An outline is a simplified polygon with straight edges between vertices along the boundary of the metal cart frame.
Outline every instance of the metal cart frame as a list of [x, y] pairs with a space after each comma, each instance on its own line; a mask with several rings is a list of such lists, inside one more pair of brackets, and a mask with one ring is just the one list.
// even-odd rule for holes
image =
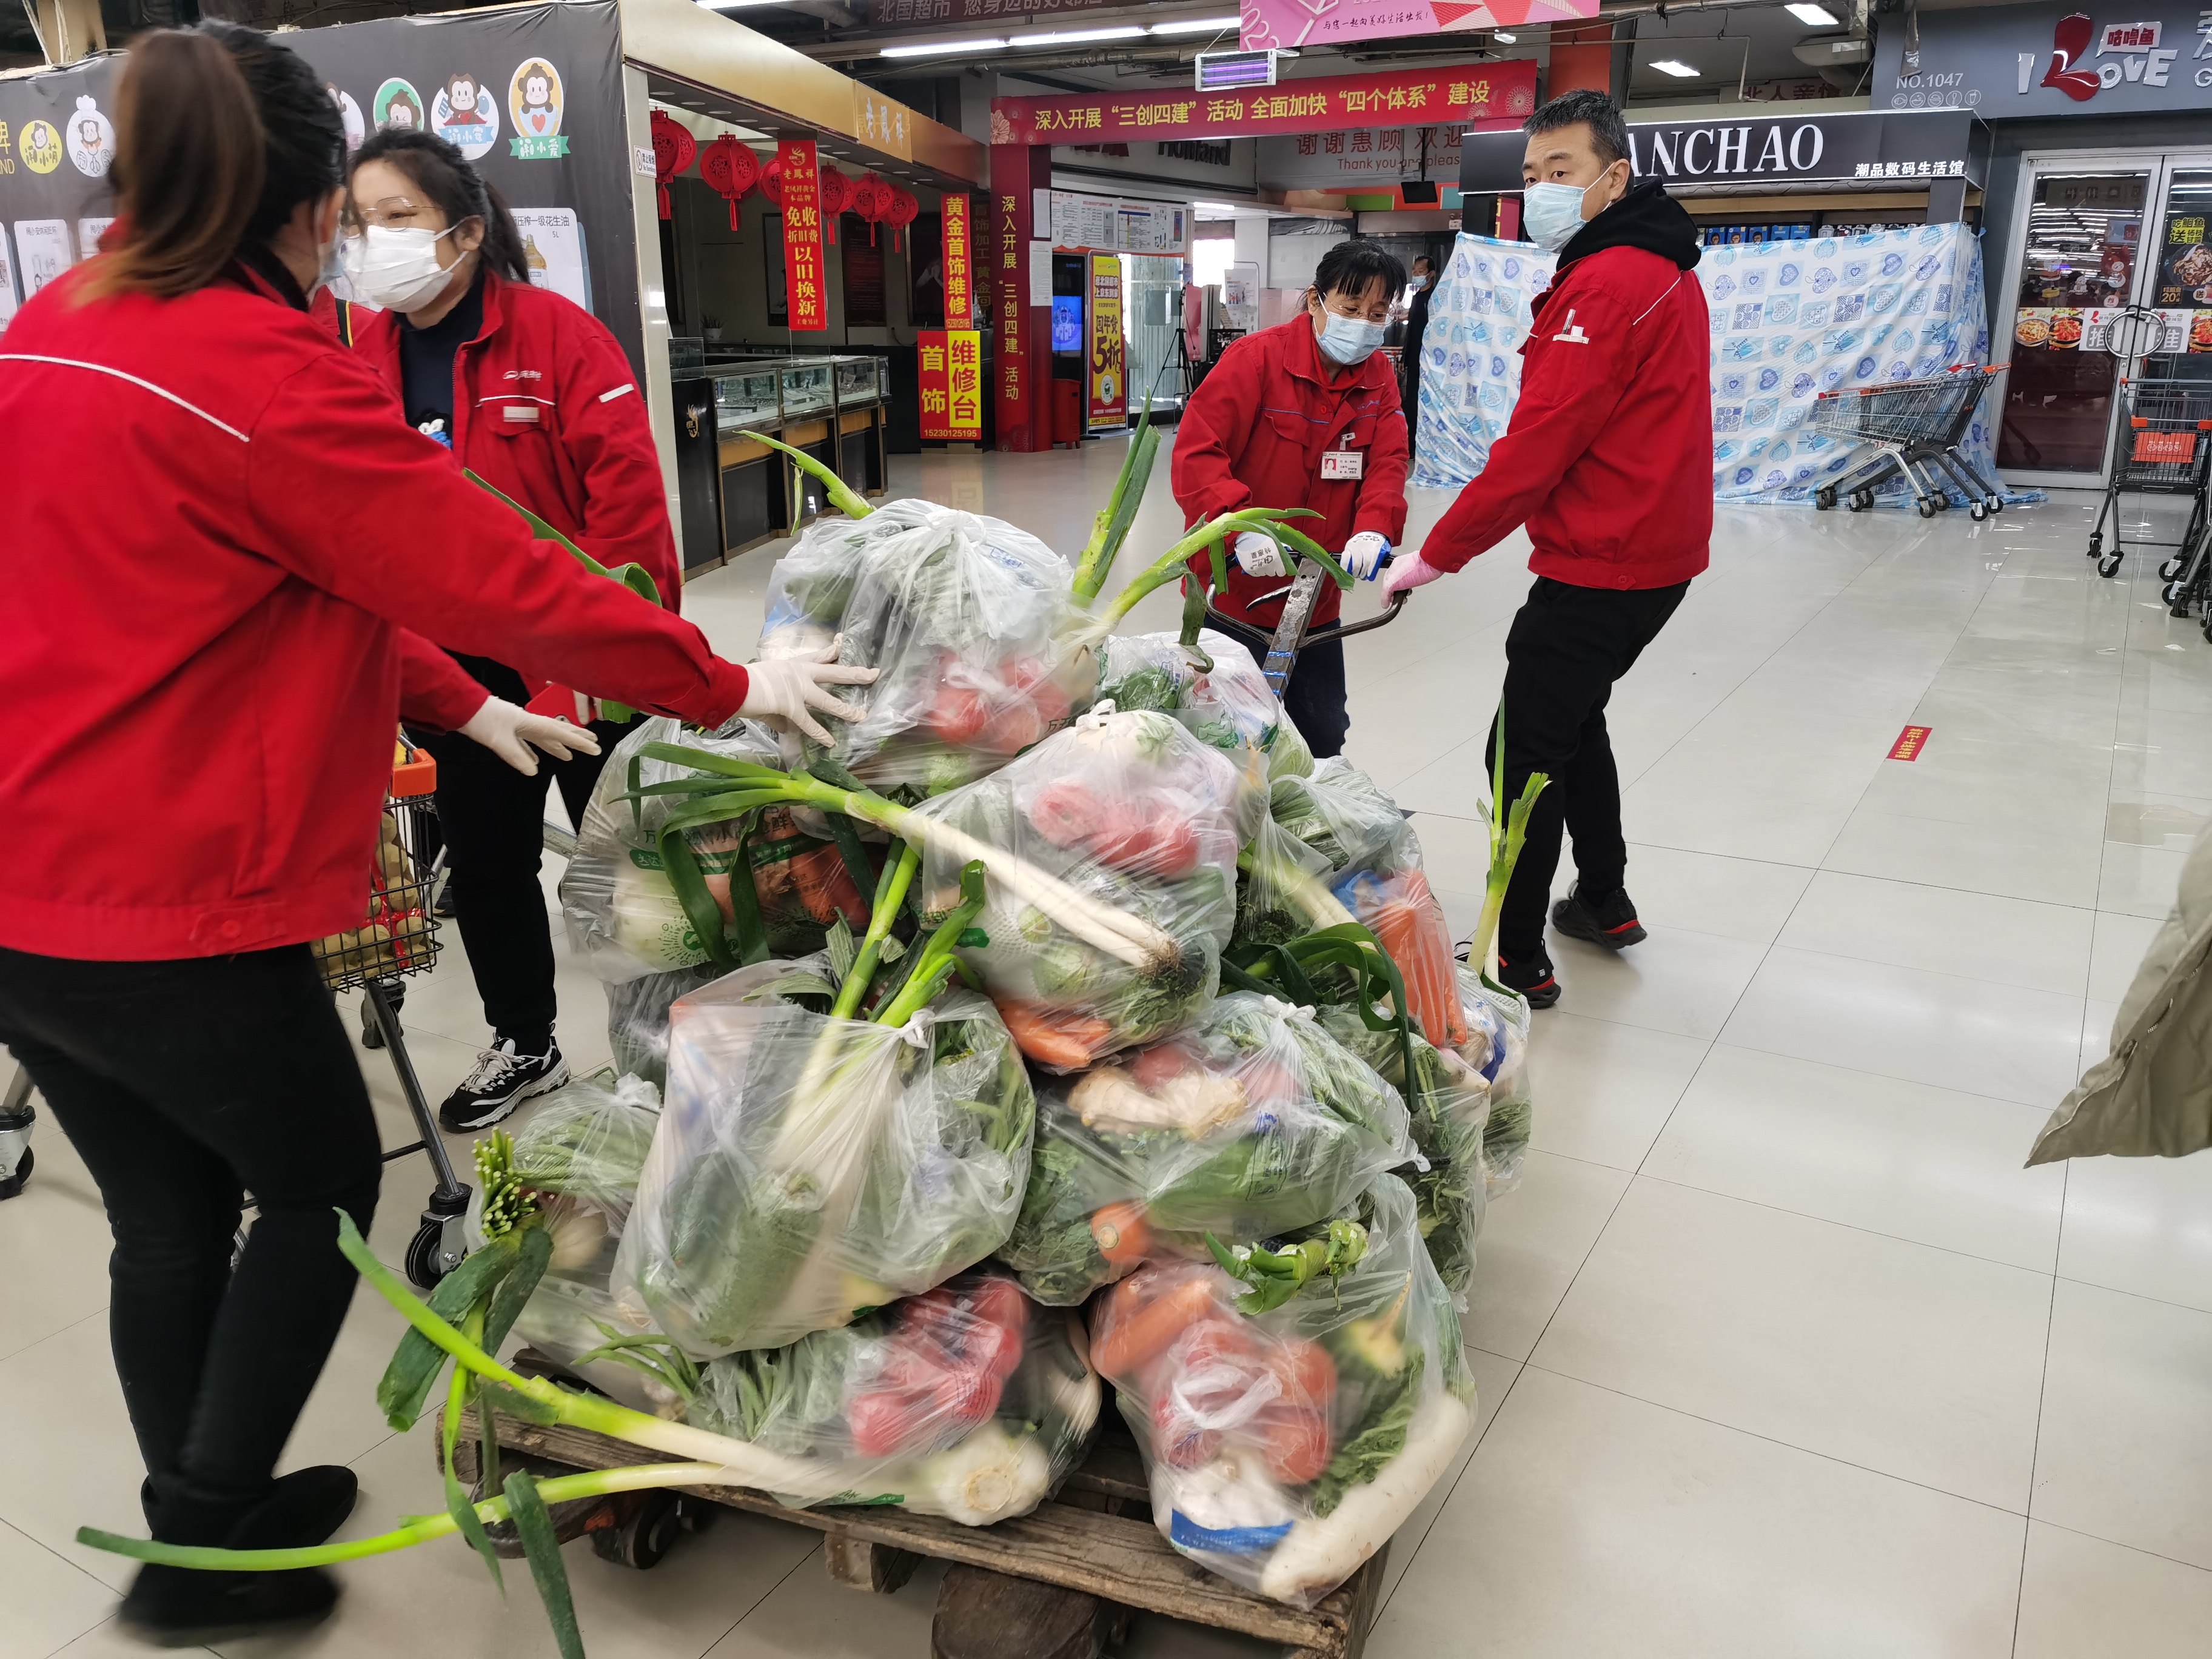
[[2002, 510], [2002, 491], [1980, 475], [1960, 448], [1991, 380], [2009, 368], [2007, 363], [1982, 368], [1970, 364], [1954, 366], [1942, 375], [1818, 394], [1808, 418], [1808, 429], [1871, 444], [1881, 454], [1836, 483], [1823, 485], [1815, 493], [1816, 509], [1830, 510], [1841, 497], [1854, 513], [1871, 508], [1877, 488], [1893, 477], [1903, 477], [1914, 491], [1920, 516], [1926, 519], [1952, 506], [1950, 489], [1956, 487], [1977, 522]]
[[[2205, 508], [2205, 464], [2211, 422], [2197, 418], [2212, 415], [2212, 386], [2142, 379], [2139, 366], [2150, 357], [2186, 355], [2189, 341], [2185, 325], [2150, 307], [2129, 306], [2100, 316], [2081, 339], [2081, 349], [2104, 349], [2123, 366], [2116, 390], [2127, 409], [2127, 418], [2116, 425], [2104, 500], [2086, 551], [2106, 579], [2119, 570], [2124, 556], [2118, 502], [2119, 494], [2194, 494], [2196, 501], [2190, 524], [2179, 544], [2142, 542], [2139, 546], [2173, 547], [2174, 554], [2161, 563], [2159, 574], [2168, 582], [2163, 596], [2177, 617], [2188, 614], [2179, 578], [2203, 527]], [[2112, 526], [2112, 545], [2104, 547], [2106, 522]], [[2193, 389], [2202, 394], [2195, 408], [2188, 395]]]

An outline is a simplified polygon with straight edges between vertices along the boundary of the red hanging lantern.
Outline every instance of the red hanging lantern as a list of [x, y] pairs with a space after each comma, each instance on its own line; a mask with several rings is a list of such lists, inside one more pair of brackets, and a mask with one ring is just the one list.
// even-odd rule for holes
[[836, 244], [838, 221], [852, 204], [854, 187], [854, 181], [836, 168], [825, 166], [819, 169], [821, 211], [830, 242]]
[[672, 217], [672, 205], [669, 187], [671, 181], [690, 167], [697, 153], [696, 143], [690, 132], [660, 110], [652, 112], [651, 128], [658, 188], [659, 216], [665, 220]]
[[770, 158], [762, 167], [758, 185], [765, 198], [780, 209], [782, 205], [783, 193], [783, 164], [781, 156], [778, 155]]
[[912, 224], [920, 214], [920, 202], [913, 194], [902, 188], [894, 187], [892, 191], [893, 200], [885, 215], [885, 222], [894, 228], [894, 247], [901, 246], [897, 234]]
[[699, 164], [702, 178], [727, 201], [731, 229], [739, 228], [738, 203], [760, 179], [761, 166], [754, 152], [731, 135], [724, 134], [709, 144], [701, 156]]
[[885, 221], [895, 195], [894, 188], [873, 173], [865, 173], [854, 187], [852, 210], [869, 223], [871, 228], [871, 246], [875, 245], [875, 226]]

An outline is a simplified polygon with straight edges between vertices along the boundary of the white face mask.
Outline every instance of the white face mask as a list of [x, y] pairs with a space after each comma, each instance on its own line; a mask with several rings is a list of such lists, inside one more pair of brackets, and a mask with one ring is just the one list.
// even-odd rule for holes
[[1549, 182], [1529, 185], [1524, 190], [1523, 222], [1531, 240], [1547, 250], [1559, 251], [1580, 230], [1585, 222], [1582, 214], [1588, 189]]
[[370, 304], [405, 314], [431, 304], [453, 278], [454, 268], [440, 266], [434, 245], [458, 226], [435, 234], [426, 229], [372, 226], [344, 243], [342, 258], [344, 273], [356, 297]]

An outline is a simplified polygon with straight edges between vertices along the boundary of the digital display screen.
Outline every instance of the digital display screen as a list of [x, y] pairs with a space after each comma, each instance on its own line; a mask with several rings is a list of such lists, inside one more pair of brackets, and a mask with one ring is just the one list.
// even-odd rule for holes
[[1079, 352], [1083, 349], [1084, 304], [1081, 295], [1054, 295], [1052, 307], [1052, 349], [1055, 352]]

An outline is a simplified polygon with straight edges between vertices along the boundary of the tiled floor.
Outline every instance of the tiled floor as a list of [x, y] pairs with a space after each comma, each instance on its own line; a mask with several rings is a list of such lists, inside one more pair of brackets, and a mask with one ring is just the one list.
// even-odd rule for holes
[[[1492, 1206], [1466, 1335], [1482, 1396], [1481, 1436], [1399, 1538], [1376, 1656], [1831, 1656], [2153, 1659], [2203, 1653], [2212, 1616], [2212, 1159], [2021, 1169], [2030, 1138], [2082, 1065], [2102, 1053], [2113, 1012], [2212, 803], [2212, 647], [2165, 614], [2146, 563], [2106, 583], [2081, 556], [2087, 513], [2069, 500], [1974, 525], [1964, 518], [1724, 509], [1709, 574], [1613, 700], [1636, 896], [1653, 937], [1622, 958], [1561, 943], [1565, 1003], [1537, 1019], [1535, 1143], [1519, 1192]], [[0, 1216], [0, 1659], [100, 1659], [125, 1647], [107, 1622], [123, 1565], [70, 1541], [79, 1524], [134, 1528], [135, 1462], [106, 1355], [103, 1222], [82, 1170], [47, 1121], [32, 1191]], [[1478, 893], [1482, 741], [1525, 573], [1516, 540], [1352, 647], [1353, 755], [1417, 813], [1436, 884], [1464, 931]], [[575, 1593], [596, 1656], [920, 1659], [935, 1578], [873, 1601], [830, 1587], [805, 1531], [734, 1516], [645, 1577], [574, 1553]], [[227, 1656], [550, 1653], [526, 1590], [503, 1606], [457, 1546], [351, 1567], [343, 1616], [304, 1641], [236, 1644]], [[440, 1505], [424, 1434], [391, 1437], [368, 1398], [395, 1321], [363, 1297], [291, 1450], [295, 1461], [351, 1460], [368, 1489], [357, 1530]], [[900, 488], [1014, 520], [1072, 550], [1120, 459], [1108, 446], [1076, 454], [899, 462]], [[408, 999], [412, 1049], [434, 1094], [463, 1073], [484, 1034], [458, 949]], [[749, 653], [771, 550], [695, 584], [685, 608], [726, 653]], [[605, 1056], [597, 984], [563, 963], [563, 1042], [586, 1066]], [[1235, 1639], [1143, 1620], [1132, 1642], [1139, 1659], [1257, 1654]], [[392, 1173], [375, 1242], [396, 1259], [427, 1179], [414, 1164]], [[1140, 520], [1132, 554], [1164, 545], [1175, 527], [1162, 479]], [[406, 1126], [382, 1055], [363, 1060], [394, 1142]], [[1913, 763], [1883, 758], [1905, 723], [1934, 728]], [[1143, 626], [1170, 623], [1164, 597], [1137, 612]], [[1446, 501], [1419, 499], [1413, 540]]]

